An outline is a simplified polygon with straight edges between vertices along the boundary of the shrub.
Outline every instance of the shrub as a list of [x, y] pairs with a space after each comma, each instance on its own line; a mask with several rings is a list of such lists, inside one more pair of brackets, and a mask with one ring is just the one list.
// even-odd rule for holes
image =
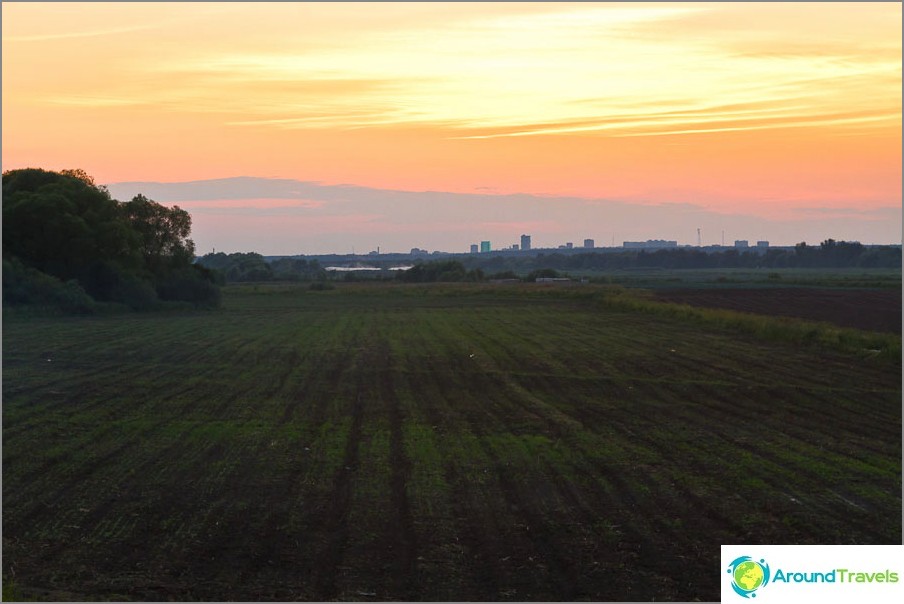
[[208, 271], [202, 271], [201, 267], [192, 266], [185, 268], [174, 270], [157, 284], [157, 294], [161, 300], [189, 302], [196, 307], [205, 307], [210, 308], [219, 306], [221, 298], [221, 291], [213, 282]]
[[148, 282], [134, 276], [128, 275], [123, 277], [111, 293], [110, 300], [124, 304], [134, 310], [149, 310], [155, 308], [159, 305], [159, 299], [155, 288]]
[[529, 282], [534, 282], [538, 278], [559, 278], [561, 275], [557, 270], [549, 268], [545, 268], [539, 269], [533, 271], [528, 274], [525, 280]]
[[73, 314], [89, 314], [96, 311], [96, 304], [76, 280], [70, 280], [64, 283], [60, 279], [25, 266], [17, 260], [3, 260], [3, 303], [10, 306], [31, 305], [54, 309]]

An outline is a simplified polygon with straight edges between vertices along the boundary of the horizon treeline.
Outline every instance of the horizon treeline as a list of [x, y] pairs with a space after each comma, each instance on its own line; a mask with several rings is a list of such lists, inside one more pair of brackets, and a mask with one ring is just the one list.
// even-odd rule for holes
[[828, 239], [816, 246], [799, 243], [792, 249], [769, 249], [764, 253], [734, 249], [712, 252], [689, 248], [651, 250], [633, 250], [620, 252], [552, 253], [539, 253], [535, 256], [503, 255], [486, 258], [471, 255], [462, 261], [467, 268], [479, 268], [486, 272], [527, 272], [545, 268], [560, 270], [609, 270], [647, 268], [678, 269], [829, 268], [901, 268], [902, 257], [900, 246], [865, 246], [858, 242], [837, 241]]
[[177, 206], [169, 208], [138, 194], [127, 203], [113, 199], [105, 187], [96, 185], [93, 178], [81, 170], [46, 171], [37, 167], [3, 172], [2, 176], [3, 248], [3, 306], [35, 306], [75, 313], [86, 313], [120, 309], [147, 310], [166, 307], [216, 307], [220, 302], [220, 293], [214, 273], [194, 263], [194, 244], [190, 238], [191, 216]]
[[320, 281], [326, 279], [327, 273], [317, 259], [279, 258], [268, 262], [262, 254], [254, 252], [239, 252], [227, 254], [222, 252], [216, 252], [207, 254], [197, 259], [197, 263], [206, 268], [217, 272], [218, 277], [226, 282], [288, 281]]
[[[414, 267], [406, 271], [389, 271], [399, 260], [368, 259], [367, 264], [385, 270], [366, 275], [349, 272], [343, 274], [342, 279], [349, 281], [381, 279], [414, 282], [433, 282], [480, 281], [503, 278], [532, 280], [537, 277], [556, 277], [559, 271], [602, 271], [632, 269], [794, 269], [901, 268], [901, 248], [894, 246], [865, 246], [859, 243], [827, 239], [817, 246], [799, 243], [792, 249], [770, 249], [764, 253], [732, 249], [715, 252], [684, 248], [654, 250], [633, 250], [621, 252], [551, 253], [497, 255], [491, 256], [472, 255], [454, 259], [413, 259]], [[329, 275], [317, 258], [285, 257], [270, 259], [256, 252], [218, 253], [205, 254], [197, 263], [217, 272], [225, 282], [302, 281], [324, 281]]]

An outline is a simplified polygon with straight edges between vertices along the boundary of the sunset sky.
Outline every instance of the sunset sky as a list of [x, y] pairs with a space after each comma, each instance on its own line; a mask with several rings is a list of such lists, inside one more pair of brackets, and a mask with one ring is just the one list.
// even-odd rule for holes
[[406, 251], [413, 247], [459, 252], [486, 238], [497, 248], [516, 243], [522, 233], [532, 234], [536, 248], [592, 238], [600, 245], [650, 238], [696, 244], [696, 228], [703, 228], [704, 242], [768, 239], [778, 246], [829, 238], [900, 244], [902, 192], [901, 3], [38, 3], [2, 3], [2, 167], [83, 168], [121, 200], [140, 192], [191, 211], [198, 251], [257, 251], [267, 254]]

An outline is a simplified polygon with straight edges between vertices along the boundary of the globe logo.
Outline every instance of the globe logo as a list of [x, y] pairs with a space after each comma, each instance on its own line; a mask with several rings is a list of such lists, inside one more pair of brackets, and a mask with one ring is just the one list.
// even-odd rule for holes
[[768, 584], [770, 577], [770, 570], [768, 564], [762, 559], [758, 562], [747, 556], [742, 556], [735, 559], [730, 565], [726, 572], [732, 577], [732, 588], [739, 595], [745, 598], [751, 598], [756, 597], [755, 591]]

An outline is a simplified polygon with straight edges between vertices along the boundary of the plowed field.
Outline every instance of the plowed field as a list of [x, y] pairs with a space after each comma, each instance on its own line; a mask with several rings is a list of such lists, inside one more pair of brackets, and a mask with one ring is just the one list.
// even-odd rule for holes
[[6, 318], [3, 327], [3, 573], [26, 597], [39, 599], [236, 600], [719, 600], [720, 543], [901, 543], [901, 365], [767, 340], [648, 314], [612, 310], [565, 291], [476, 288], [386, 287], [313, 292], [300, 288], [227, 289], [221, 311], [82, 318]]
[[902, 329], [902, 298], [900, 289], [868, 289], [860, 288], [838, 289], [770, 287], [765, 288], [695, 288], [657, 290], [657, 297], [665, 301], [760, 314], [785, 316], [832, 323], [844, 327], [900, 334]]

